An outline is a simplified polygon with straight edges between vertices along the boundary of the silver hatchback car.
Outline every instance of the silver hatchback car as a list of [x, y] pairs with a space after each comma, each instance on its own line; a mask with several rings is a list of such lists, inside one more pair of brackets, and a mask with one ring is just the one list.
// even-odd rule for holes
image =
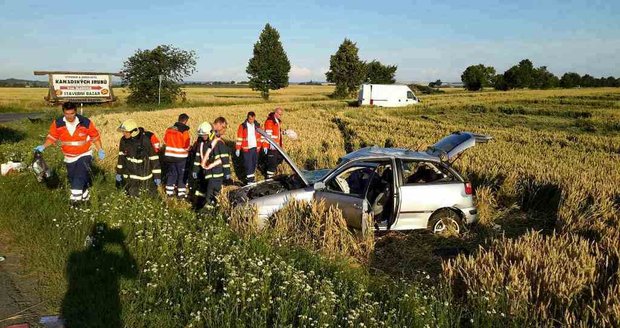
[[367, 147], [350, 153], [341, 158], [335, 168], [310, 171], [301, 171], [280, 147], [268, 137], [263, 130], [256, 130], [277, 149], [293, 170], [293, 174], [280, 176], [237, 189], [229, 194], [230, 200], [234, 206], [249, 204], [257, 207], [259, 218], [265, 220], [292, 199], [307, 201], [316, 200], [340, 208], [350, 228], [364, 231], [373, 227], [377, 230], [399, 230], [428, 229], [437, 234], [449, 230], [457, 232], [463, 231], [464, 225], [477, 221], [477, 211], [474, 205], [472, 185], [450, 166], [465, 150], [479, 143], [487, 143], [492, 137], [466, 132], [456, 132], [442, 139], [425, 151], [415, 151], [399, 148]]

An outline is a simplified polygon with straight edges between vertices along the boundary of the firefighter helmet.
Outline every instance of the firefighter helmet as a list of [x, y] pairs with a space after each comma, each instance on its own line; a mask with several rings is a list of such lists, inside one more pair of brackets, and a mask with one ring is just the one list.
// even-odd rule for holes
[[211, 133], [212, 129], [212, 125], [208, 122], [204, 122], [202, 123], [201, 123], [197, 131], [197, 134], [200, 136], [204, 135], [208, 135]]
[[129, 120], [126, 120], [121, 124], [117, 130], [120, 132], [130, 132], [138, 128], [138, 126], [136, 122], [132, 119], [127, 119]]

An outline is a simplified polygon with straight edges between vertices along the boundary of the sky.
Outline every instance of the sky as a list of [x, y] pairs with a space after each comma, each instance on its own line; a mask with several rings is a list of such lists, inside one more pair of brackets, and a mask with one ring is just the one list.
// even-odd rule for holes
[[269, 23], [278, 30], [292, 67], [290, 74], [290, 82], [324, 81], [330, 57], [346, 37], [358, 45], [360, 59], [369, 61], [375, 59], [387, 64], [398, 66], [396, 77], [398, 81], [460, 81], [460, 75], [467, 66], [481, 63], [495, 67], [498, 72], [504, 71], [522, 59], [529, 58], [537, 66], [545, 66], [558, 76], [568, 71], [596, 76], [620, 76], [620, 1], [439, 1], [270, 1], [170, 1], [150, 0], [64, 1], [0, 0], [0, 78], [34, 79], [33, 70], [120, 71], [124, 61], [139, 49], [150, 49], [162, 44], [169, 44], [185, 50], [194, 50], [198, 56], [196, 71], [187, 81], [247, 80], [246, 68], [253, 46], [265, 24]]

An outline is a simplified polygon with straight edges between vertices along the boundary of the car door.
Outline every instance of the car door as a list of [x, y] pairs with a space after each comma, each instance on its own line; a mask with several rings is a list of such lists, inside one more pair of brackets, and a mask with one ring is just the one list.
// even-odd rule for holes
[[355, 229], [364, 230], [365, 226], [364, 219], [369, 210], [369, 205], [365, 196], [374, 172], [373, 166], [366, 163], [356, 165], [349, 165], [334, 174], [330, 175], [322, 184], [321, 189], [315, 191], [315, 200], [320, 201], [324, 201], [327, 206], [337, 206], [342, 212], [348, 226]]
[[459, 203], [463, 196], [463, 183], [457, 177], [437, 163], [412, 160], [399, 160], [401, 178], [400, 189], [400, 207], [396, 222], [392, 229], [397, 230], [423, 229], [427, 228], [429, 217], [438, 209], [452, 206]]

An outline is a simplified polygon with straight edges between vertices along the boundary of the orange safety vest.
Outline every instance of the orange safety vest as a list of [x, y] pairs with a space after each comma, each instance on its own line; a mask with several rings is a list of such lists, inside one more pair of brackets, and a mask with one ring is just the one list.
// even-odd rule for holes
[[[281, 120], [277, 120], [274, 116], [275, 112], [271, 112], [268, 116], [267, 120], [265, 121], [264, 130], [278, 145], [282, 147], [283, 143], [282, 142], [282, 132], [280, 128]], [[263, 148], [271, 148], [267, 140], [264, 140], [263, 144]]]
[[[250, 124], [246, 121], [240, 125], [237, 132], [236, 146], [235, 147], [237, 151], [243, 149], [244, 153], [249, 151], [248, 142], [248, 131], [247, 124]], [[256, 145], [257, 149], [260, 149], [264, 141], [261, 136], [257, 131], [258, 128], [260, 128], [260, 124], [255, 121], [254, 124], [255, 131]]]
[[165, 157], [183, 158], [187, 158], [189, 153], [190, 147], [190, 142], [189, 127], [183, 123], [177, 122], [173, 126], [168, 128], [165, 133], [164, 138], [164, 142], [166, 146], [165, 151]]
[[89, 151], [92, 143], [100, 138], [99, 132], [92, 121], [85, 117], [80, 115], [75, 115], [79, 122], [73, 134], [70, 134], [63, 117], [56, 119], [51, 125], [46, 139], [53, 143], [59, 142], [61, 145], [61, 150], [66, 158], [70, 158], [79, 156]]

